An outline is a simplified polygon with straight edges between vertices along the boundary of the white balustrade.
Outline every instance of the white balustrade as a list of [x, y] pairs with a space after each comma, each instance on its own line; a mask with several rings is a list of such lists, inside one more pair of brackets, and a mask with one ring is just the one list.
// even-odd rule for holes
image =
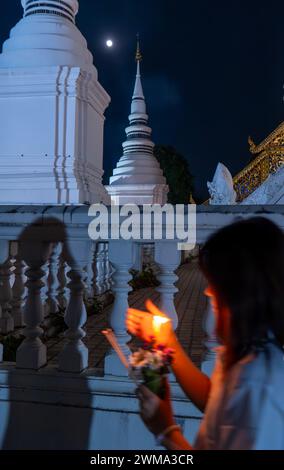
[[[117, 241], [111, 240], [109, 243], [109, 258], [114, 268], [112, 290], [115, 296], [114, 303], [111, 310], [110, 319], [110, 324], [123, 351], [126, 356], [130, 355], [130, 351], [127, 345], [128, 342], [131, 338], [127, 332], [125, 323], [126, 317], [126, 313], [128, 306], [128, 294], [132, 289], [129, 284], [128, 284], [132, 277], [129, 271], [133, 264], [133, 243], [130, 241], [121, 240]], [[118, 358], [115, 352], [112, 349], [105, 359], [105, 374], [123, 376], [127, 375], [127, 371]]]
[[47, 294], [48, 292], [48, 282], [49, 270], [48, 261], [46, 261], [46, 262], [41, 268], [43, 272], [42, 281], [43, 285], [41, 291], [41, 300], [43, 307], [43, 315], [44, 319], [49, 316], [49, 307], [47, 302], [48, 298]]
[[58, 287], [59, 289], [59, 283], [58, 276], [60, 265], [60, 256], [62, 251], [62, 247], [61, 243], [54, 243], [52, 246], [52, 251], [49, 259], [48, 268], [48, 272], [47, 283], [48, 289], [46, 294], [47, 300], [46, 298], [46, 303], [48, 307], [49, 314], [54, 314], [58, 312], [59, 308], [57, 297]]
[[[38, 213], [44, 225], [46, 208], [33, 208], [23, 212], [15, 210], [1, 213], [0, 240], [0, 325], [2, 334], [13, 334], [14, 323], [17, 328], [23, 328], [25, 339], [17, 350], [16, 367], [31, 369], [38, 369], [46, 364], [46, 348], [41, 340], [43, 317], [43, 308], [42, 301], [48, 299], [49, 310], [56, 313], [57, 307], [66, 308], [65, 321], [67, 326], [66, 341], [59, 358], [59, 367], [61, 371], [79, 373], [88, 367], [88, 351], [83, 341], [85, 334], [83, 327], [87, 318], [84, 300], [86, 269], [88, 273], [87, 281], [89, 293], [94, 289], [94, 295], [103, 294], [110, 286], [114, 296], [114, 302], [111, 308], [109, 321], [125, 354], [129, 354], [127, 343], [131, 339], [126, 330], [125, 317], [128, 306], [129, 282], [131, 278], [129, 271], [134, 265], [134, 246], [142, 247], [148, 261], [153, 261], [153, 250], [155, 246], [155, 264], [158, 268], [158, 278], [161, 284], [156, 289], [160, 296], [160, 308], [172, 317], [174, 327], [178, 326], [174, 302], [174, 296], [177, 289], [175, 285], [177, 278], [175, 271], [180, 262], [180, 253], [177, 249], [177, 240], [152, 240], [151, 238], [137, 242], [122, 240], [100, 240], [93, 243], [88, 237], [88, 225], [90, 221], [87, 207], [79, 206], [75, 208], [51, 208], [50, 213], [58, 214], [65, 232], [67, 241], [63, 254], [61, 249], [56, 226], [49, 241], [48, 235], [49, 225], [44, 226], [45, 241], [41, 241], [35, 236], [31, 241], [21, 238], [23, 227], [33, 223]], [[212, 210], [207, 213], [205, 208], [200, 211], [197, 219], [198, 231], [197, 242], [202, 243], [213, 231], [231, 222], [243, 208], [239, 207], [232, 210], [232, 214], [218, 212], [218, 218]], [[105, 374], [124, 376], [128, 373], [111, 350], [105, 361]], [[201, 368], [209, 374], [213, 368], [216, 340], [211, 334], [206, 342], [208, 349]], [[270, 217], [284, 229], [283, 215], [271, 213]], [[95, 246], [94, 266], [94, 283], [92, 287], [92, 255]], [[16, 246], [20, 239], [20, 250], [9, 250], [9, 245]], [[45, 279], [45, 271], [48, 267], [48, 284]], [[247, 207], [245, 217], [250, 216]], [[66, 287], [66, 273], [69, 283]], [[26, 288], [23, 284], [27, 277]]]
[[93, 242], [91, 242], [90, 247], [90, 251], [88, 259], [88, 262], [86, 270], [87, 275], [86, 284], [86, 299], [93, 299], [95, 294], [95, 281], [96, 283], [94, 269], [95, 260], [95, 256], [96, 244]]
[[104, 244], [103, 242], [99, 242], [96, 247], [95, 260], [95, 291], [96, 295], [100, 295], [104, 293], [105, 291], [105, 273], [104, 275], [105, 270], [104, 259], [105, 249]]
[[109, 248], [108, 243], [104, 243], [104, 285], [105, 291], [109, 291], [111, 287], [112, 283], [112, 278], [111, 280], [112, 272], [112, 268], [109, 259]]
[[13, 287], [15, 280], [15, 269], [16, 257], [18, 250], [18, 242], [14, 241], [10, 241], [10, 260], [12, 264], [11, 269], [10, 284], [11, 288]]
[[67, 274], [69, 270], [70, 269], [65, 260], [62, 252], [59, 259], [58, 276], [57, 301], [61, 309], [65, 309], [69, 301], [70, 296], [70, 292], [67, 288]]
[[18, 253], [15, 257], [15, 261], [14, 266], [15, 268], [14, 273], [14, 277], [15, 277], [12, 289], [12, 316], [14, 320], [15, 327], [22, 327], [24, 324], [24, 311], [23, 311], [26, 289], [25, 287], [26, 277], [24, 273], [25, 269], [25, 264]]
[[66, 243], [64, 252], [67, 262], [70, 267], [70, 270], [67, 275], [70, 280], [67, 286], [70, 290], [70, 296], [64, 319], [68, 329], [66, 333], [67, 343], [60, 355], [59, 360], [59, 369], [66, 372], [80, 372], [88, 367], [88, 350], [82, 341], [85, 335], [83, 327], [86, 322], [87, 318], [86, 308], [84, 302], [84, 293], [85, 285], [84, 280], [86, 276], [85, 270], [88, 263], [88, 258], [90, 251], [91, 240], [79, 240], [69, 239]]
[[7, 240], [0, 240], [0, 316], [0, 329], [3, 334], [6, 334], [14, 330], [14, 320], [10, 314], [11, 308], [12, 294], [12, 290], [10, 281], [11, 275], [11, 270], [12, 264], [10, 258], [10, 242]]
[[52, 246], [51, 243], [39, 241], [27, 241], [25, 240], [20, 242], [19, 256], [23, 259], [27, 266], [26, 274], [27, 278], [26, 286], [28, 287], [27, 297], [24, 308], [24, 322], [26, 326], [23, 332], [25, 337], [17, 351], [16, 358], [16, 364], [18, 368], [34, 369], [38, 369], [46, 364], [46, 347], [42, 342], [40, 338], [43, 330], [39, 327], [43, 320], [43, 307], [41, 297], [41, 291], [43, 285], [42, 279], [45, 273], [42, 268], [46, 263], [50, 255]]
[[174, 329], [176, 329], [178, 325], [178, 318], [174, 302], [174, 295], [178, 290], [175, 285], [175, 283], [178, 279], [175, 271], [180, 264], [180, 251], [177, 250], [177, 245], [176, 241], [157, 241], [155, 244], [155, 260], [159, 269], [159, 273], [157, 277], [161, 284], [156, 289], [160, 296], [159, 306], [163, 312], [167, 314], [172, 320]]

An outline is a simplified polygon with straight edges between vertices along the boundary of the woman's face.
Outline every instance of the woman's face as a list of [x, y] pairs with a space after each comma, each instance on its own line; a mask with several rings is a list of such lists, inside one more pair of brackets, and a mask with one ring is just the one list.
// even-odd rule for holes
[[222, 304], [218, 299], [217, 293], [214, 288], [209, 284], [203, 293], [208, 297], [209, 297], [212, 309], [215, 317], [216, 327], [216, 333], [218, 340], [222, 343], [226, 345], [229, 341], [230, 331], [230, 313], [228, 308]]

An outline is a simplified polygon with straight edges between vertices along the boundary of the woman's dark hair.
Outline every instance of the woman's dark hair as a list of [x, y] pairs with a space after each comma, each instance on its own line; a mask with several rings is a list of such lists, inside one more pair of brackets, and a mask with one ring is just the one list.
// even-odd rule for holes
[[270, 220], [262, 217], [256, 217], [236, 222], [223, 228], [211, 236], [200, 251], [200, 266], [209, 283], [215, 290], [219, 302], [229, 308], [231, 319], [231, 331], [230, 344], [231, 354], [234, 362], [260, 347], [268, 341], [269, 334], [273, 333], [275, 340], [280, 347], [284, 347], [284, 236], [281, 230]]

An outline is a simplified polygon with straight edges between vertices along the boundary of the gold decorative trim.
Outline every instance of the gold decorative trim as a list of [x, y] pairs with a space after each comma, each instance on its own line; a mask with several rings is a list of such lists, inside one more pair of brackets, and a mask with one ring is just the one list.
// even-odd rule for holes
[[257, 189], [267, 179], [269, 175], [275, 173], [284, 163], [284, 145], [275, 146], [267, 147], [267, 149], [262, 152], [240, 172], [233, 178], [234, 188], [237, 194], [237, 202], [241, 202]]
[[257, 154], [261, 152], [272, 145], [275, 144], [275, 141], [280, 139], [280, 140], [284, 141], [284, 122], [282, 122], [272, 133], [259, 144], [257, 146], [254, 142], [251, 137], [249, 137], [249, 141], [250, 149], [251, 153], [256, 154]]
[[[248, 138], [248, 142], [250, 151], [255, 157], [246, 167], [233, 177], [234, 188], [237, 195], [236, 202], [241, 202], [251, 194], [260, 186], [265, 182], [269, 175], [275, 173], [278, 169], [284, 165], [284, 121], [266, 138], [259, 144], [257, 146], [251, 137]], [[206, 200], [203, 204], [208, 204], [210, 200]]]

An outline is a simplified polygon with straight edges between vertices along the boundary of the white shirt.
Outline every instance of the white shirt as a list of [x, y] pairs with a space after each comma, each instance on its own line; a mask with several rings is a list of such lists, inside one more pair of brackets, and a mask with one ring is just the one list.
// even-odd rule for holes
[[228, 372], [223, 372], [221, 351], [219, 351], [216, 366], [211, 379], [212, 385], [204, 416], [194, 447], [195, 449], [234, 450], [284, 450], [284, 352], [272, 342], [265, 345], [265, 350], [253, 355], [247, 356], [234, 365]]

